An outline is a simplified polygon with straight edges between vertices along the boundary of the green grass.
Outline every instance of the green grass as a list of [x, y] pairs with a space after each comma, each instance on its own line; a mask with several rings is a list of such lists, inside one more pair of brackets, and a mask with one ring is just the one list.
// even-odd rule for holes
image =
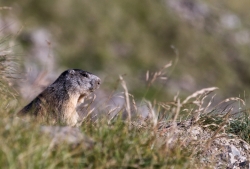
[[[87, 118], [80, 128], [80, 131], [88, 138], [95, 142], [90, 145], [84, 141], [78, 145], [70, 145], [63, 142], [52, 147], [52, 139], [48, 135], [41, 132], [41, 125], [30, 122], [25, 122], [20, 119], [16, 118], [14, 114], [16, 107], [6, 105], [16, 98], [9, 93], [3, 93], [0, 112], [0, 164], [1, 168], [39, 169], [44, 168], [48, 169], [59, 168], [65, 169], [72, 168], [95, 168], [99, 169], [110, 168], [127, 168], [131, 169], [140, 168], [208, 168], [213, 166], [201, 162], [202, 154], [202, 150], [198, 147], [205, 147], [207, 140], [193, 140], [187, 145], [184, 140], [193, 138], [184, 131], [179, 138], [172, 142], [170, 141], [176, 136], [172, 133], [178, 132], [177, 128], [167, 129], [160, 126], [167, 126], [173, 122], [182, 122], [196, 116], [196, 112], [200, 113], [194, 124], [203, 127], [205, 130], [219, 133], [224, 132], [234, 134], [249, 143], [250, 126], [249, 119], [249, 115], [247, 112], [234, 114], [234, 116], [227, 116], [228, 111], [219, 113], [203, 111], [206, 106], [205, 98], [209, 98], [209, 94], [217, 88], [209, 88], [198, 91], [184, 99], [176, 96], [172, 102], [158, 102], [152, 103], [144, 100], [140, 103], [146, 105], [150, 113], [148, 118], [144, 119], [139, 116], [132, 116], [131, 119], [124, 119], [125, 108], [122, 108], [116, 117], [111, 120], [111, 116], [106, 112], [102, 112], [103, 115], [94, 119], [90, 117]], [[128, 101], [123, 107], [127, 107], [128, 102], [133, 106], [133, 97], [126, 96], [125, 83], [121, 78], [122, 85], [125, 91], [124, 96]], [[219, 130], [222, 125], [225, 125], [226, 131]], [[241, 100], [236, 97], [230, 100], [240, 102]], [[12, 91], [6, 83], [5, 87]]]
[[52, 149], [48, 148], [50, 147], [51, 139], [47, 136], [41, 133], [39, 125], [23, 122], [14, 118], [1, 119], [0, 126], [0, 141], [1, 145], [0, 154], [0, 162], [1, 168], [21, 168], [25, 169], [30, 168], [34, 169], [39, 168], [122, 168], [164, 168], [173, 166], [176, 168], [188, 168], [192, 165], [190, 162], [191, 154], [191, 150], [183, 148], [177, 146], [170, 149], [166, 147], [163, 140], [159, 139], [159, 135], [153, 128], [149, 127], [142, 129], [138, 129], [138, 127], [129, 127], [127, 123], [123, 120], [115, 120], [113, 124], [108, 124], [106, 120], [102, 120], [94, 124], [89, 122], [84, 124], [80, 130], [95, 141], [94, 147], [83, 147], [85, 146], [72, 147], [66, 144], [62, 144]]
[[[213, 166], [204, 164], [200, 160], [202, 152], [199, 147], [204, 147], [207, 140], [193, 140], [187, 145], [184, 140], [192, 138], [186, 132], [182, 133], [184, 138], [180, 137], [173, 142], [170, 141], [178, 130], [177, 128], [168, 129], [160, 127], [175, 122], [183, 122], [186, 120], [194, 119], [194, 125], [202, 126], [204, 130], [216, 133], [220, 133], [224, 132], [229, 135], [233, 134], [249, 143], [250, 143], [250, 132], [249, 111], [237, 113], [233, 116], [226, 114], [230, 111], [225, 111], [221, 113], [209, 113], [210, 107], [206, 109], [205, 99], [215, 88], [204, 89], [196, 92], [186, 98], [180, 98], [176, 96], [173, 101], [165, 102], [159, 102], [156, 98], [154, 102], [142, 100], [140, 106], [145, 103], [150, 113], [148, 119], [143, 119], [138, 116], [134, 116], [130, 119], [124, 119], [121, 112], [126, 112], [125, 108], [121, 109], [118, 116], [110, 121], [111, 118], [105, 110], [106, 109], [99, 108], [103, 115], [95, 119], [87, 118], [80, 128], [81, 132], [89, 138], [93, 140], [94, 144], [90, 146], [83, 141], [80, 145], [70, 145], [65, 142], [52, 147], [52, 138], [41, 132], [41, 125], [31, 122], [27, 123], [15, 117], [15, 113], [18, 109], [16, 104], [19, 99], [15, 91], [11, 85], [15, 77], [6, 78], [2, 75], [10, 75], [5, 67], [0, 67], [0, 72], [2, 76], [0, 78], [0, 140], [0, 168], [18, 169], [40, 169], [44, 168], [49, 169], [59, 168], [63, 169], [74, 168], [95, 168], [99, 169], [110, 168], [173, 168], [177, 169], [190, 168], [208, 168]], [[155, 86], [154, 81], [158, 78], [165, 76], [164, 70], [162, 69], [150, 74], [148, 79], [142, 84], [146, 90], [140, 94], [145, 98], [156, 96], [147, 89]], [[125, 92], [124, 96], [128, 101], [123, 107], [128, 107], [128, 102], [132, 108], [134, 102], [133, 97], [126, 95], [125, 80], [118, 80], [119, 90], [123, 88]], [[0, 63], [12, 62], [12, 60], [5, 59], [1, 59]], [[230, 100], [240, 102], [240, 99], [234, 98]], [[156, 92], [160, 92], [158, 87], [155, 88]], [[223, 125], [225, 130], [220, 130]]]
[[[158, 140], [158, 134], [151, 128], [139, 129], [136, 127], [129, 127], [124, 121], [118, 120], [111, 125], [107, 125], [107, 123], [100, 125], [100, 124], [93, 126], [89, 129], [89, 125], [84, 126], [82, 129], [87, 135], [89, 135], [97, 141], [92, 153], [82, 153], [83, 157], [87, 159], [86, 165], [92, 164], [94, 168], [98, 168], [98, 166], [103, 166], [105, 168], [117, 168], [121, 167], [126, 168], [160, 168], [164, 166], [169, 166], [182, 167], [188, 163], [189, 155], [189, 151], [182, 150], [179, 148], [173, 148], [171, 151], [167, 149], [163, 142]], [[175, 158], [170, 157], [169, 155], [175, 156]]]
[[[124, 168], [128, 169], [143, 168], [208, 168], [213, 166], [213, 164], [206, 164], [201, 161], [203, 149], [210, 139], [202, 140], [203, 139], [194, 140], [186, 131], [188, 128], [180, 130], [174, 127], [167, 128], [161, 127], [177, 122], [182, 122], [192, 119], [194, 120], [194, 125], [203, 127], [207, 131], [214, 133], [222, 133], [233, 134], [249, 143], [250, 125], [248, 111], [231, 115], [226, 111], [219, 113], [210, 113], [209, 110], [217, 110], [210, 106], [206, 109], [206, 104], [212, 103], [205, 101], [216, 88], [207, 88], [196, 92], [186, 98], [180, 98], [176, 96], [171, 102], [160, 102], [156, 101], [152, 103], [148, 101], [142, 100], [140, 105], [146, 105], [149, 112], [148, 118], [142, 118], [136, 114], [132, 114], [131, 118], [124, 119], [124, 114], [129, 102], [131, 107], [136, 106], [132, 96], [128, 95], [125, 81], [121, 77], [119, 82], [124, 90], [124, 98], [126, 98], [126, 103], [115, 118], [111, 117], [108, 112], [99, 108], [102, 112], [102, 116], [93, 118], [88, 117], [79, 129], [88, 138], [94, 141], [92, 145], [84, 141], [76, 145], [70, 145], [64, 142], [52, 146], [53, 141], [51, 137], [41, 131], [41, 125], [30, 122], [25, 122], [14, 116], [17, 108], [14, 104], [8, 104], [17, 99], [13, 93], [12, 87], [8, 85], [6, 79], [0, 79], [6, 90], [0, 90], [9, 92], [1, 92], [0, 117], [0, 167], [14, 169], [18, 168], [23, 169], [39, 169], [44, 168], [49, 169], [60, 168], [64, 169], [73, 168], [95, 168], [99, 169], [112, 168]], [[229, 98], [233, 102], [243, 102], [240, 98]], [[150, 85], [153, 85], [154, 78], [149, 78]], [[173, 141], [170, 141], [179, 134], [181, 135]], [[225, 130], [221, 130], [221, 126], [225, 126]], [[187, 139], [192, 140], [187, 144]], [[226, 100], [220, 103], [226, 103]]]
[[[27, 123], [11, 115], [12, 110], [10, 107], [6, 109], [3, 103], [1, 108], [0, 129], [0, 164], [1, 168], [39, 169], [42, 168], [99, 168], [161, 168], [204, 168], [209, 167], [199, 161], [200, 150], [195, 148], [201, 144], [206, 144], [198, 141], [193, 142], [187, 146], [183, 145], [183, 140], [177, 140], [170, 146], [167, 142], [172, 138], [165, 135], [165, 134], [177, 131], [175, 129], [164, 132], [158, 128], [163, 124], [168, 124], [176, 119], [178, 122], [182, 117], [183, 121], [190, 118], [183, 112], [200, 108], [192, 102], [203, 98], [193, 95], [193, 98], [180, 102], [184, 104], [179, 107], [178, 113], [178, 100], [171, 103], [165, 103], [164, 107], [162, 103], [152, 109], [156, 111], [156, 126], [154, 123], [154, 115], [147, 120], [136, 117], [132, 117], [131, 122], [122, 118], [122, 115], [119, 115], [110, 122], [110, 117], [106, 114], [94, 121], [89, 117], [80, 128], [81, 132], [94, 141], [93, 146], [86, 146], [85, 143], [75, 146], [70, 145], [63, 143], [51, 148], [51, 138], [47, 135], [41, 132], [41, 127], [39, 124]], [[213, 116], [205, 115], [198, 122], [201, 127], [209, 124], [216, 124], [218, 128], [212, 128], [204, 127], [204, 129], [216, 131], [222, 123], [227, 125], [226, 132], [234, 134], [243, 139], [249, 143], [249, 116], [246, 112], [243, 117], [239, 116], [230, 119], [230, 123], [224, 123], [226, 120], [225, 113], [222, 117], [221, 114], [213, 114]], [[179, 114], [177, 118], [175, 113]], [[13, 98], [7, 97], [11, 100]], [[148, 106], [149, 109], [153, 107]]]
[[249, 143], [250, 143], [250, 123], [249, 110], [248, 110], [245, 112], [241, 113], [241, 116], [235, 119], [231, 120], [231, 121], [227, 129], [227, 132], [234, 134], [238, 136], [242, 139]]
[[[80, 128], [81, 132], [94, 141], [93, 146], [86, 146], [84, 143], [77, 146], [74, 146], [63, 143], [51, 148], [51, 138], [40, 131], [41, 127], [39, 124], [28, 123], [6, 114], [8, 110], [4, 113], [2, 106], [1, 114], [5, 118], [0, 118], [0, 142], [1, 146], [0, 153], [0, 164], [1, 168], [39, 169], [43, 168], [101, 168], [163, 168], [204, 168], [209, 167], [199, 161], [200, 150], [195, 148], [202, 142], [193, 142], [187, 146], [183, 145], [183, 140], [178, 140], [171, 145], [166, 143], [171, 139], [163, 134], [177, 131], [174, 129], [163, 132], [159, 130], [160, 124], [167, 124], [171, 122], [175, 119], [175, 113], [178, 106], [174, 106], [175, 101], [153, 109], [158, 110], [157, 124], [155, 127], [153, 117], [151, 117], [147, 120], [137, 117], [133, 117], [131, 121], [122, 119], [122, 115], [119, 115], [110, 122], [110, 118], [106, 114], [94, 121], [89, 117]], [[238, 115], [228, 123], [226, 132], [235, 134], [249, 143], [249, 135], [250, 133], [248, 120], [249, 116], [246, 112], [243, 117]], [[198, 120], [204, 122], [199, 125], [217, 124], [217, 128], [211, 128], [208, 130], [217, 130], [220, 125], [225, 121], [225, 115], [214, 114], [211, 117], [205, 115]], [[184, 109], [197, 109], [200, 107], [192, 103], [192, 99], [197, 100], [202, 98], [198, 96], [189, 99], [180, 107], [177, 119], [190, 119], [183, 113]]]

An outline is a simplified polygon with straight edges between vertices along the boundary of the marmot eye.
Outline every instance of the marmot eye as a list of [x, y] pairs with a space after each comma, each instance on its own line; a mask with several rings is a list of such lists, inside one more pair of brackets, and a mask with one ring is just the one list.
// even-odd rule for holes
[[82, 75], [83, 76], [87, 78], [90, 76], [86, 73], [81, 73]]

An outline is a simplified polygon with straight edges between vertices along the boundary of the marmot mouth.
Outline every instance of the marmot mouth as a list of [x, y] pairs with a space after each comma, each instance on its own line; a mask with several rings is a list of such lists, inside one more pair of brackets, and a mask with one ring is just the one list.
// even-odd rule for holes
[[89, 90], [90, 92], [94, 92], [95, 90], [95, 88], [89, 88]]
[[99, 85], [95, 85], [97, 86], [93, 86], [89, 88], [90, 93], [91, 92], [95, 92], [94, 91], [99, 88]]

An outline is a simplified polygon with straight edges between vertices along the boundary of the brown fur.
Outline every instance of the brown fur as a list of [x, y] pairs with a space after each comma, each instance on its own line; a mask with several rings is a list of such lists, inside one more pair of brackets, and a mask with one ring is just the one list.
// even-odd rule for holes
[[83, 102], [86, 97], [96, 89], [100, 87], [100, 79], [96, 76], [88, 72], [78, 69], [71, 69], [62, 73], [54, 83], [49, 86], [30, 103], [21, 110], [16, 114], [20, 117], [32, 117], [41, 122], [46, 122], [50, 124], [62, 124], [72, 126], [78, 126], [82, 123], [76, 110], [77, 105]]

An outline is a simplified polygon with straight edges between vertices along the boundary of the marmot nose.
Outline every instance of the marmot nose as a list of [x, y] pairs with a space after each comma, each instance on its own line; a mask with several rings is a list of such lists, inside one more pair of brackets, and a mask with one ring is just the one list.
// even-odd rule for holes
[[92, 81], [93, 85], [93, 86], [95, 89], [99, 88], [100, 84], [101, 84], [101, 82], [100, 78], [96, 78], [96, 79]]
[[96, 82], [98, 86], [99, 85], [101, 84], [101, 81], [99, 77]]

